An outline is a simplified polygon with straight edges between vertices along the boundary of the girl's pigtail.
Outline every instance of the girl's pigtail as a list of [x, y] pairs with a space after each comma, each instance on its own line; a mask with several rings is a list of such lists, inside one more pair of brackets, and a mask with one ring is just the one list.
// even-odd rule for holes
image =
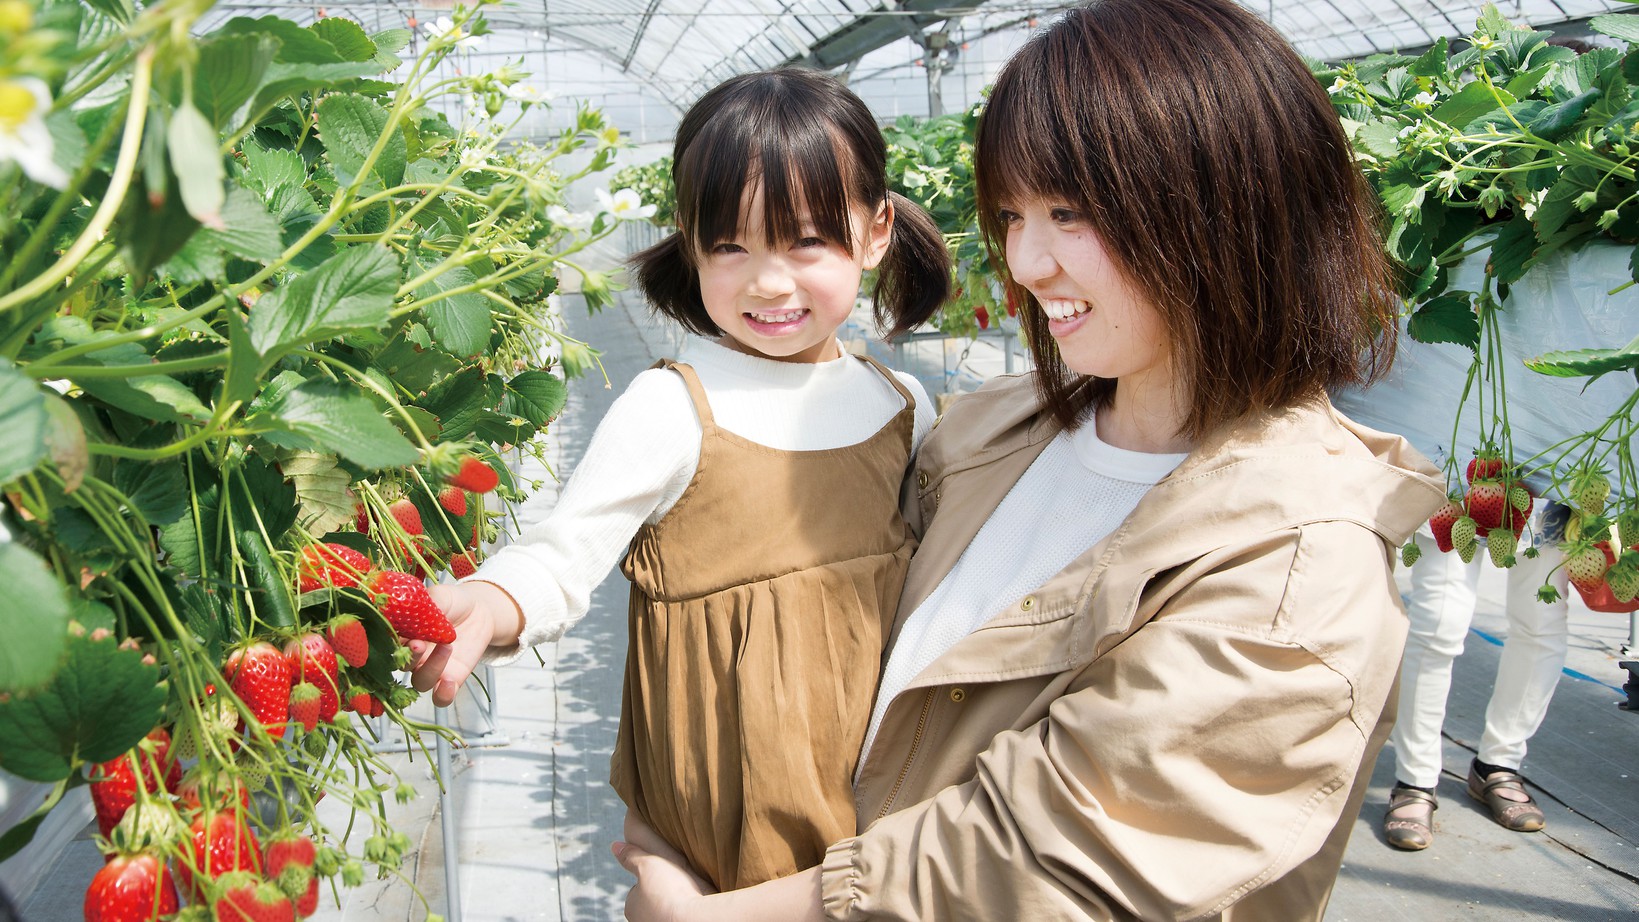
[[631, 256], [627, 262], [634, 268], [638, 287], [654, 312], [675, 320], [691, 333], [706, 337], [720, 336], [722, 332], [710, 318], [701, 299], [697, 274], [685, 255], [682, 235], [674, 232], [659, 242]]
[[878, 267], [878, 279], [873, 292], [874, 314], [878, 328], [890, 339], [907, 332], [931, 317], [949, 296], [952, 282], [952, 262], [941, 232], [927, 211], [899, 193], [889, 192], [895, 215], [891, 241]]

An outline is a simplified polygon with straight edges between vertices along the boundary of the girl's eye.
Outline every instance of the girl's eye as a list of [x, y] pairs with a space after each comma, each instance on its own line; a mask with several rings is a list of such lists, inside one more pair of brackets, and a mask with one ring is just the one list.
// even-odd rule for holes
[[793, 245], [798, 248], [824, 247], [826, 242], [823, 238], [812, 236], [799, 238]]
[[719, 243], [712, 247], [711, 252], [714, 255], [726, 255], [741, 252], [743, 252], [743, 248], [734, 243]]

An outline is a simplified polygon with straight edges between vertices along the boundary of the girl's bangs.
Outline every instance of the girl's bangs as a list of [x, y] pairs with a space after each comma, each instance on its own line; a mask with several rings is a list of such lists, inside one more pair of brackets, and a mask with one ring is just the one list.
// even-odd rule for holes
[[840, 155], [838, 141], [821, 125], [784, 117], [777, 111], [766, 111], [751, 119], [718, 118], [690, 147], [677, 175], [679, 210], [696, 252], [706, 252], [719, 243], [735, 240], [749, 223], [750, 192], [761, 183], [764, 242], [773, 247], [812, 234], [853, 249], [851, 209], [844, 172], [849, 166]]

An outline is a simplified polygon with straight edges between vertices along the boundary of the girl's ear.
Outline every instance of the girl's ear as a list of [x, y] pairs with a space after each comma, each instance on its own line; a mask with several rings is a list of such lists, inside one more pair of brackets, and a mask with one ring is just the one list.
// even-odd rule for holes
[[891, 201], [884, 201], [877, 210], [866, 232], [863, 268], [874, 269], [880, 263], [892, 240], [892, 233], [895, 215], [894, 207]]

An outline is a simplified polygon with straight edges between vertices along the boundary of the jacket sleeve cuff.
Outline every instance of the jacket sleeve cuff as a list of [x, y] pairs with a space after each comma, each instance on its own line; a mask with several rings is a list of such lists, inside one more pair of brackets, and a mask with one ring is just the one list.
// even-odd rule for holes
[[865, 918], [858, 905], [860, 896], [857, 887], [859, 876], [857, 864], [860, 842], [857, 836], [833, 844], [827, 849], [821, 864], [821, 902], [826, 918], [838, 922], [851, 922]]

